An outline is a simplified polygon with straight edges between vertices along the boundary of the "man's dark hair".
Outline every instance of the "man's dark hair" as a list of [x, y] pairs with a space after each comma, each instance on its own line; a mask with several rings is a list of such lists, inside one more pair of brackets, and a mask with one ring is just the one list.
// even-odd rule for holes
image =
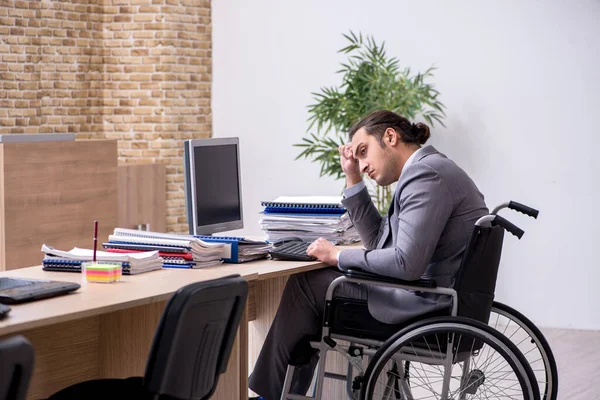
[[385, 147], [383, 136], [385, 132], [389, 128], [393, 128], [399, 134], [401, 142], [408, 143], [413, 143], [421, 145], [426, 143], [430, 136], [430, 131], [428, 126], [422, 123], [413, 124], [407, 119], [389, 110], [375, 111], [361, 120], [352, 127], [349, 132], [350, 141], [359, 129], [364, 128], [367, 133], [376, 137], [382, 147]]

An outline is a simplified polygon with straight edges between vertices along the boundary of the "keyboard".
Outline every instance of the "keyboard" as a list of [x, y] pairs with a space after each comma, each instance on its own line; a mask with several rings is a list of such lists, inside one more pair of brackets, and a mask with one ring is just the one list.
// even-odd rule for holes
[[273, 249], [270, 252], [271, 257], [281, 260], [296, 261], [313, 261], [317, 258], [308, 255], [306, 251], [311, 242], [297, 241], [289, 241], [281, 244], [275, 244]]
[[0, 290], [4, 290], [17, 288], [19, 287], [28, 286], [36, 282], [30, 281], [22, 279], [2, 278], [0, 278]]

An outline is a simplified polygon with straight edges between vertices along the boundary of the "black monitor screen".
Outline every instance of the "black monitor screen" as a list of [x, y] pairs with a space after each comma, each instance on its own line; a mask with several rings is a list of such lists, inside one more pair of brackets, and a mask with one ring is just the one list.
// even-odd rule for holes
[[194, 147], [195, 181], [195, 189], [197, 217], [197, 225], [201, 226], [241, 220], [240, 193], [238, 173], [238, 149], [236, 144], [205, 146]]

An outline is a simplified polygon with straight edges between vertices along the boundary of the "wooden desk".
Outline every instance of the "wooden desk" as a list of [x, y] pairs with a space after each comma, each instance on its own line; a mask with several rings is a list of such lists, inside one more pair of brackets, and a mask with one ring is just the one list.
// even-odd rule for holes
[[239, 274], [249, 282], [251, 288], [250, 301], [256, 303], [256, 320], [248, 326], [248, 312], [244, 313], [226, 373], [222, 376], [214, 399], [232, 400], [236, 398], [247, 399], [248, 354], [250, 341], [250, 362], [256, 358], [274, 314], [287, 276], [295, 273], [322, 268], [323, 264], [316, 262], [282, 262], [263, 260], [242, 264], [224, 264], [218, 267], [193, 270], [165, 269], [133, 276], [123, 276], [123, 280], [116, 284], [93, 284], [82, 282], [81, 274], [42, 271], [41, 266], [25, 268], [13, 271], [1, 272], [0, 276], [7, 276], [68, 281], [81, 283], [83, 287], [73, 294], [15, 306], [7, 318], [0, 322], [0, 337], [13, 334], [23, 334], [35, 345], [36, 365], [29, 392], [29, 398], [45, 397], [71, 384], [85, 380], [114, 377], [142, 376], [151, 342], [166, 301], [179, 288], [190, 283], [218, 278], [232, 274]]

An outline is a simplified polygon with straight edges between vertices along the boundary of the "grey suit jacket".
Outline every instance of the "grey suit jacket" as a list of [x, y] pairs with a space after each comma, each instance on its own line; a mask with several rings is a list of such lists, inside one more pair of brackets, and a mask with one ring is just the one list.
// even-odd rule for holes
[[[488, 213], [483, 196], [468, 175], [452, 161], [431, 146], [425, 146], [413, 161], [402, 171], [388, 215], [382, 217], [372, 202], [366, 188], [342, 201], [348, 210], [366, 250], [360, 249], [342, 250], [339, 259], [339, 266], [343, 271], [350, 267], [358, 267], [377, 274], [408, 280], [423, 278], [436, 280], [439, 286], [449, 287], [453, 285], [469, 237], [477, 219]], [[433, 294], [428, 294], [399, 289], [369, 286], [368, 293], [369, 310], [376, 319], [388, 323], [399, 323], [425, 313], [446, 308], [452, 303], [450, 297]]]

